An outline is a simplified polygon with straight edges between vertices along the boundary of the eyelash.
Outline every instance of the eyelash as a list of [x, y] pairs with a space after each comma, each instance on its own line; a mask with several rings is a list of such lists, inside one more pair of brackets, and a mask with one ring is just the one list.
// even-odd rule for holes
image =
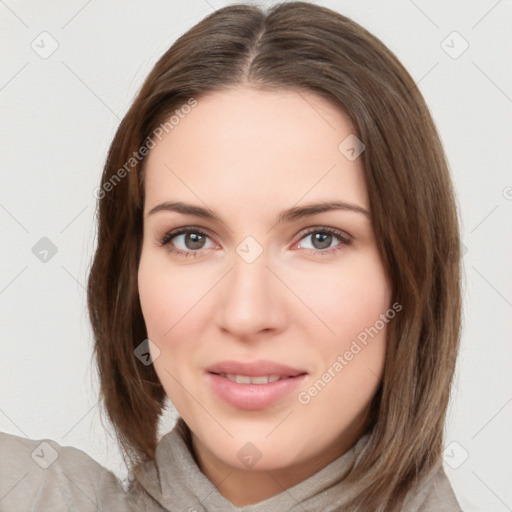
[[[351, 244], [352, 240], [348, 235], [341, 231], [330, 227], [314, 227], [309, 229], [302, 233], [297, 243], [312, 234], [317, 233], [333, 235], [341, 242], [329, 249], [304, 249], [311, 253], [323, 256], [333, 254], [342, 249], [343, 246], [347, 246]], [[209, 234], [202, 229], [193, 226], [189, 226], [167, 232], [159, 241], [159, 246], [164, 247], [171, 252], [178, 255], [186, 257], [193, 256], [194, 258], [201, 254], [204, 250], [200, 249], [196, 251], [192, 250], [186, 251], [182, 251], [172, 247], [170, 243], [174, 238], [182, 234], [186, 234], [193, 233], [210, 238]]]

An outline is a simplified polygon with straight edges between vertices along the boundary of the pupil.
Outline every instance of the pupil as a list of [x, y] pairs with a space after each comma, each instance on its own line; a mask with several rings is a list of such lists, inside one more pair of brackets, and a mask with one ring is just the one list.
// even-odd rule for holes
[[328, 248], [331, 244], [332, 239], [332, 235], [324, 233], [316, 233], [313, 237], [313, 246], [318, 249], [323, 249]]
[[204, 238], [202, 235], [194, 233], [187, 233], [185, 239], [185, 245], [186, 245], [188, 249], [199, 249], [203, 247], [204, 243]]

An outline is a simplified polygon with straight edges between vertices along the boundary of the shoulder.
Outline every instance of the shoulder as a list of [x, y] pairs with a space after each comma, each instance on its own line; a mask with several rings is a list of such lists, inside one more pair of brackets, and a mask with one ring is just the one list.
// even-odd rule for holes
[[102, 466], [80, 449], [62, 445], [50, 439], [34, 440], [0, 432], [0, 512], [8, 511], [12, 512], [29, 510], [50, 511], [54, 512], [73, 510], [87, 511], [108, 510], [130, 511], [127, 495], [121, 483], [114, 474]]
[[463, 512], [441, 463], [417, 486], [414, 497], [404, 509], [404, 512]]

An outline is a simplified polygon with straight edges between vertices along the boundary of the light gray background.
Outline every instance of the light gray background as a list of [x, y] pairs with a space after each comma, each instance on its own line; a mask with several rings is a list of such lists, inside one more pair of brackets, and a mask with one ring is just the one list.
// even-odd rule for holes
[[[97, 403], [98, 385], [91, 357], [91, 334], [85, 308], [85, 282], [94, 246], [94, 188], [98, 185], [103, 164], [114, 131], [152, 65], [177, 37], [214, 9], [231, 3], [211, 0], [171, 1], [6, 1], [0, 1], [0, 80], [2, 185], [0, 191], [0, 218], [2, 238], [2, 260], [0, 277], [1, 337], [0, 380], [0, 430], [34, 439], [50, 438], [82, 449], [121, 477], [125, 476], [118, 448], [101, 423]], [[351, 17], [383, 40], [411, 72], [428, 102], [446, 148], [457, 191], [463, 225], [465, 281], [464, 331], [455, 387], [447, 424], [445, 462], [446, 469], [464, 511], [512, 511], [512, 431], [511, 242], [512, 178], [511, 174], [512, 52], [512, 0], [458, 1], [316, 1]], [[39, 260], [31, 250], [42, 237], [48, 237], [59, 251], [45, 263]], [[162, 425], [162, 433], [173, 425], [172, 410]], [[53, 55], [47, 56], [53, 44], [59, 44]]]

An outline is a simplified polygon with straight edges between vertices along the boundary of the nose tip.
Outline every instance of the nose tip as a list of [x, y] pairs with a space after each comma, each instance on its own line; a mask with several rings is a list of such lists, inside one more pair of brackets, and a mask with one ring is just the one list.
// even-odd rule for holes
[[218, 327], [229, 332], [238, 338], [250, 338], [258, 333], [264, 332], [277, 331], [283, 328], [286, 322], [286, 310], [284, 297], [278, 281], [269, 269], [266, 259], [263, 254], [263, 248], [252, 237], [248, 237], [237, 247], [237, 256], [230, 271], [223, 281], [216, 305], [216, 319]]

